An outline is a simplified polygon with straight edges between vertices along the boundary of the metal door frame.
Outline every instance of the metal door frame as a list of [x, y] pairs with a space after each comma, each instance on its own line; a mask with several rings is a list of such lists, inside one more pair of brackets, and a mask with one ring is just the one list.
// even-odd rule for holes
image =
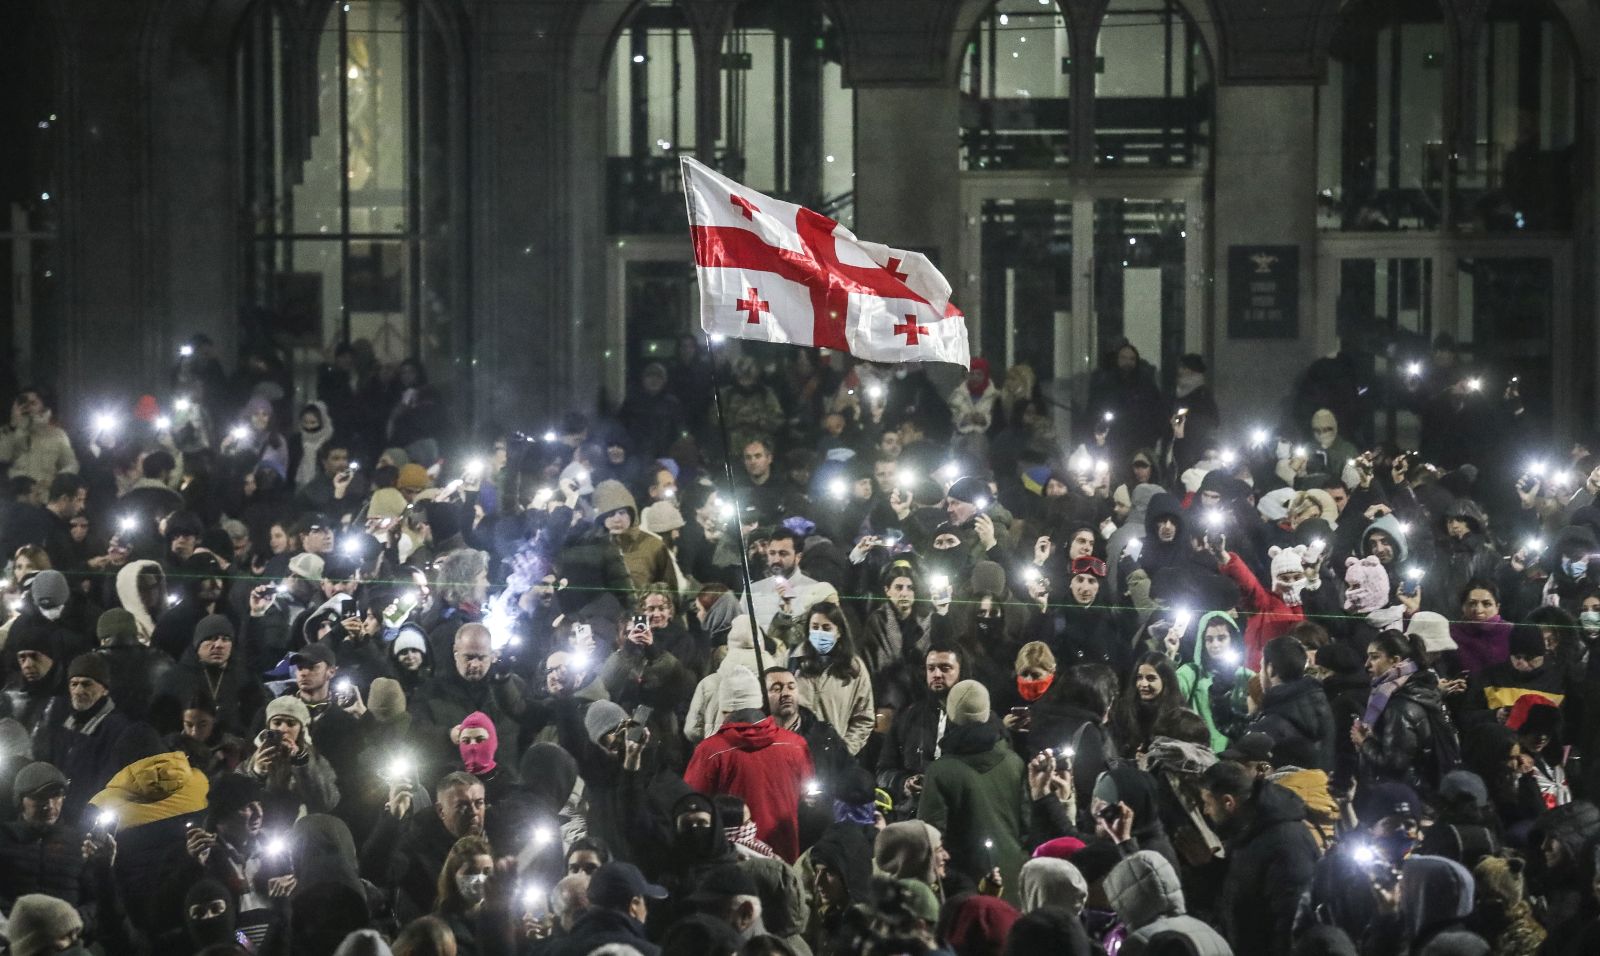
[[1399, 234], [1340, 233], [1318, 235], [1316, 344], [1319, 355], [1338, 351], [1337, 308], [1341, 261], [1356, 259], [1427, 259], [1432, 261], [1434, 334], [1447, 333], [1459, 339], [1462, 319], [1458, 293], [1459, 259], [1550, 259], [1552, 266], [1551, 364], [1553, 429], [1556, 435], [1567, 434], [1580, 415], [1575, 350], [1562, 345], [1573, 341], [1574, 289], [1573, 263], [1574, 243], [1571, 237], [1545, 234], [1506, 236], [1482, 235], [1467, 236], [1434, 232]]

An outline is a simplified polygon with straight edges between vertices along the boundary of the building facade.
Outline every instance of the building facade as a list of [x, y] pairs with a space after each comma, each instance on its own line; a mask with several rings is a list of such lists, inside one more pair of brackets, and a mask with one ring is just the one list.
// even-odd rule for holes
[[1587, 0], [442, 0], [18, 0], [0, 15], [0, 181], [8, 208], [0, 232], [5, 327], [17, 379], [49, 378], [83, 401], [161, 387], [179, 341], [203, 331], [225, 352], [274, 347], [308, 370], [338, 341], [364, 339], [387, 361], [415, 355], [483, 420], [540, 428], [527, 412], [616, 399], [640, 367], [697, 327], [694, 282], [675, 157], [688, 152], [754, 187], [822, 210], [866, 237], [928, 252], [952, 280], [978, 352], [999, 368], [1027, 361], [1068, 407], [1107, 348], [1127, 338], [1168, 377], [1182, 353], [1200, 352], [1229, 411], [1270, 416], [1288, 375], [1344, 343], [1362, 350], [1380, 393], [1442, 335], [1521, 388], [1563, 431], [1587, 423], [1597, 409], [1595, 79], [1600, 9]]

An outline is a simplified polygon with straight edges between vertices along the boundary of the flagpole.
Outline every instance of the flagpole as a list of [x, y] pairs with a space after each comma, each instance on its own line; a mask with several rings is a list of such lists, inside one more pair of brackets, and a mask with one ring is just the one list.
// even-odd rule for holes
[[735, 529], [738, 537], [741, 565], [745, 586], [745, 603], [751, 624], [757, 669], [757, 678], [762, 690], [762, 710], [769, 710], [763, 674], [765, 668], [762, 645], [764, 635], [756, 614], [753, 598], [753, 581], [748, 550], [742, 526], [742, 515], [731, 465], [730, 438], [724, 412], [715, 353], [710, 333], [704, 333], [710, 362], [714, 401], [723, 449], [723, 461], [728, 487], [728, 493], [733, 505]]

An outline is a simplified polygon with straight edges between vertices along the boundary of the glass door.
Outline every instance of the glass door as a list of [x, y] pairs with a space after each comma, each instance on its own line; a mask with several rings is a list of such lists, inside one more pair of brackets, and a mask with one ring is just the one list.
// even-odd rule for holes
[[959, 272], [950, 276], [973, 329], [974, 353], [988, 358], [997, 371], [1022, 362], [1031, 366], [1060, 411], [1083, 407], [1090, 377], [1118, 341], [1129, 339], [1168, 385], [1182, 353], [1204, 351], [1207, 297], [1203, 289], [1206, 255], [1201, 218], [1203, 177], [1166, 173], [1158, 178], [1132, 172], [1093, 180], [1020, 173], [969, 174], [963, 178], [964, 221]]
[[1413, 411], [1431, 390], [1448, 386], [1467, 371], [1437, 367], [1433, 346], [1442, 340], [1455, 343], [1455, 351], [1485, 387], [1501, 390], [1516, 375], [1531, 420], [1552, 424], [1558, 434], [1567, 430], [1583, 399], [1573, 389], [1579, 345], [1556, 352], [1554, 342], [1572, 342], [1570, 245], [1563, 240], [1530, 238], [1512, 240], [1434, 235], [1395, 240], [1325, 235], [1319, 241], [1318, 350], [1329, 355], [1343, 346], [1370, 359], [1372, 385], [1368, 404], [1379, 424], [1377, 434], [1408, 444], [1416, 443], [1417, 424]]

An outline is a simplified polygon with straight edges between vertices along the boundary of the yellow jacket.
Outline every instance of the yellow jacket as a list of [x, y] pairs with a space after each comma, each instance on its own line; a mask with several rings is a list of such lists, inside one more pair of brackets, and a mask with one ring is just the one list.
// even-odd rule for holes
[[116, 829], [123, 830], [206, 809], [208, 805], [209, 782], [203, 772], [191, 767], [185, 753], [169, 752], [138, 760], [118, 771], [103, 790], [90, 799], [89, 804], [116, 815]]
[[1314, 769], [1297, 769], [1283, 774], [1273, 774], [1269, 779], [1300, 797], [1306, 807], [1306, 823], [1321, 850], [1326, 850], [1328, 842], [1336, 835], [1340, 816], [1339, 805], [1330, 792], [1328, 772]]

